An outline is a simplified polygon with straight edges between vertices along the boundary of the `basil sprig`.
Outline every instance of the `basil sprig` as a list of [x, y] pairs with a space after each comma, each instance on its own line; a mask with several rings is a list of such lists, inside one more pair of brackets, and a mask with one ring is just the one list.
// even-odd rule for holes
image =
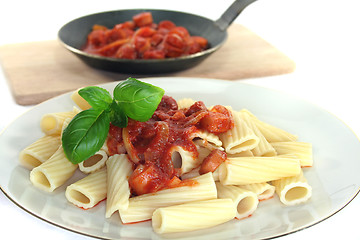
[[128, 118], [143, 122], [150, 119], [160, 102], [164, 94], [164, 90], [160, 88], [147, 83], [142, 82], [134, 78], [130, 78], [118, 84], [113, 91], [113, 99], [107, 90], [96, 86], [85, 87], [79, 91], [79, 95], [85, 99], [90, 104], [92, 108], [82, 111], [73, 118], [63, 132], [62, 137], [62, 144], [66, 157], [74, 164], [80, 163], [95, 154], [103, 145], [107, 137], [109, 130], [110, 122], [115, 125], [122, 128], [127, 126], [128, 122]]

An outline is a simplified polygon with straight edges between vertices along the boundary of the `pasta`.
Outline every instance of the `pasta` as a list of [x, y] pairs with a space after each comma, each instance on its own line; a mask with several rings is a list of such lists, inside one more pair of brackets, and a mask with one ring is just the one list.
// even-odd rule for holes
[[277, 193], [282, 203], [289, 206], [298, 204], [306, 202], [311, 196], [312, 194], [312, 189], [310, 185], [308, 184], [306, 179], [304, 176], [302, 170], [298, 175], [279, 179], [272, 182], [276, 189], [276, 193]]
[[[94, 155], [78, 164], [73, 164], [66, 158], [61, 140], [63, 131], [71, 120], [79, 111], [75, 107], [72, 111], [44, 114], [40, 123], [44, 136], [22, 150], [19, 156], [19, 163], [30, 170], [30, 181], [36, 187], [47, 192], [52, 192], [61, 186], [65, 185], [65, 197], [69, 203], [86, 210], [99, 204], [105, 204], [105, 218], [117, 216], [123, 224], [152, 220], [153, 230], [159, 234], [198, 230], [218, 225], [234, 219], [242, 219], [251, 216], [257, 209], [260, 201], [271, 198], [276, 194], [283, 205], [290, 206], [307, 202], [312, 194], [312, 189], [304, 175], [302, 168], [313, 166], [312, 144], [297, 141], [297, 136], [260, 120], [247, 109], [235, 110], [230, 106], [216, 105], [208, 108], [203, 102], [187, 98], [177, 101], [168, 96], [163, 96], [158, 108], [148, 121], [142, 122], [129, 119], [126, 127], [120, 128], [111, 122], [104, 145], [98, 150], [93, 148]], [[83, 110], [92, 107], [79, 95], [77, 89], [70, 98]], [[69, 180], [76, 171], [83, 177], [79, 181]], [[73, 181], [69, 185], [64, 184]]]
[[62, 137], [63, 133], [65, 129], [68, 125], [72, 119], [73, 118], [66, 118], [63, 123], [62, 128], [60, 135], [60, 140]]
[[22, 150], [19, 155], [19, 160], [20, 164], [27, 168], [27, 169], [32, 170], [33, 168], [38, 166], [44, 162], [52, 156], [58, 149], [61, 143], [60, 138], [59, 136], [44, 136], [39, 139]]
[[76, 182], [70, 185], [66, 188], [65, 195], [68, 201], [81, 208], [88, 209], [94, 207], [98, 203], [106, 198], [107, 194], [107, 168], [103, 168], [100, 170], [90, 174]]
[[254, 183], [260, 183], [275, 180], [284, 177], [292, 176], [300, 174], [301, 169], [299, 160], [291, 156], [287, 157], [283, 156], [281, 157], [250, 157], [228, 158], [224, 164], [220, 165], [219, 174], [220, 182], [225, 185], [242, 185]]
[[106, 212], [105, 216], [108, 218], [116, 211], [121, 210], [125, 210], [128, 208], [130, 195], [130, 189], [127, 180], [130, 176], [132, 172], [132, 165], [126, 154], [116, 154], [108, 158], [106, 163], [107, 171], [107, 191]]
[[200, 159], [195, 156], [194, 156], [193, 152], [187, 151], [183, 148], [180, 146], [175, 146], [171, 148], [170, 152], [174, 166], [181, 169], [181, 174], [186, 173], [199, 166], [201, 162], [198, 160]]
[[[217, 192], [214, 180], [211, 173], [209, 173], [190, 179], [196, 183], [192, 186], [191, 184], [168, 189], [161, 190], [155, 193], [146, 194], [131, 198], [130, 197], [128, 209], [119, 211], [121, 219], [123, 223], [129, 223], [142, 221], [146, 220], [151, 219], [153, 213], [155, 209], [162, 207], [171, 206], [184, 203], [203, 200], [217, 199]], [[189, 183], [193, 183], [190, 180]]]
[[214, 180], [215, 181], [220, 181], [219, 173], [220, 169], [219, 171], [220, 168], [219, 167], [213, 172], [212, 173]]
[[258, 205], [258, 199], [257, 195], [253, 192], [237, 186], [227, 186], [223, 185], [219, 182], [217, 182], [216, 185], [218, 193], [218, 198], [223, 199], [227, 199], [227, 198], [232, 200], [234, 204], [234, 208], [236, 209], [236, 218], [241, 219], [245, 218], [251, 215], [256, 209]]
[[68, 118], [72, 118], [80, 111], [76, 108], [74, 108], [73, 111], [65, 112], [51, 113], [43, 115], [40, 124], [42, 131], [47, 135], [60, 135], [63, 129], [63, 125], [65, 120]]
[[74, 173], [78, 166], [77, 164], [73, 164], [69, 161], [67, 159], [64, 153], [62, 146], [60, 146], [56, 152], [47, 160], [43, 163], [37, 167], [33, 168], [30, 174], [30, 180], [33, 185], [45, 191], [49, 192], [53, 192], [57, 188], [66, 182]]
[[262, 183], [256, 183], [244, 185], [238, 186], [240, 187], [251, 191], [255, 193], [258, 197], [259, 201], [265, 200], [273, 197], [273, 196], [275, 192], [275, 188], [274, 186], [269, 184], [266, 182]]
[[235, 124], [234, 128], [224, 133], [219, 136], [222, 142], [226, 152], [230, 154], [234, 154], [238, 153], [255, 148], [259, 144], [259, 139], [254, 133], [241, 118], [239, 112], [231, 111], [234, 118], [234, 124]]
[[205, 131], [198, 131], [195, 133], [190, 137], [194, 137], [193, 142], [198, 145], [210, 149], [208, 150], [219, 149], [223, 150], [222, 145], [222, 143], [218, 136], [212, 133]]
[[298, 137], [284, 130], [267, 123], [262, 121], [255, 117], [256, 116], [246, 109], [243, 109], [242, 112], [245, 112], [250, 115], [253, 119], [256, 125], [268, 142], [272, 143], [273, 142], [281, 142], [292, 141], [296, 141]]
[[245, 123], [249, 126], [254, 133], [259, 139], [257, 146], [250, 150], [253, 152], [254, 156], [259, 156], [270, 157], [275, 156], [278, 154], [277, 153], [272, 145], [268, 142], [264, 136], [258, 128], [255, 123], [251, 117], [247, 112], [243, 111], [244, 112], [240, 112], [240, 116]]
[[85, 110], [91, 108], [90, 104], [83, 98], [78, 94], [80, 93], [78, 93], [80, 89], [75, 90], [71, 96], [71, 98], [75, 103], [78, 106], [83, 110]]
[[107, 138], [104, 143], [104, 144], [101, 148], [100, 150], [105, 152], [108, 156], [111, 155], [109, 151], [109, 149], [107, 145], [108, 138]]
[[234, 218], [236, 214], [233, 201], [230, 199], [211, 199], [213, 200], [198, 201], [169, 207], [159, 208], [152, 214], [152, 224], [154, 231], [161, 234], [164, 233], [179, 232], [197, 230], [214, 226], [227, 222]]
[[240, 153], [231, 154], [227, 154], [228, 158], [244, 157], [253, 157], [254, 155], [252, 151], [250, 150], [245, 150], [247, 151], [238, 152]]
[[196, 102], [196, 101], [190, 98], [183, 98], [185, 99], [181, 99], [177, 101], [178, 107], [179, 109], [183, 109], [188, 108]]
[[108, 156], [106, 152], [102, 150], [99, 150], [99, 151], [89, 158], [78, 164], [79, 166], [79, 170], [86, 174], [88, 174], [96, 171], [100, 169], [105, 166]]
[[274, 142], [270, 144], [276, 149], [276, 150], [279, 155], [288, 154], [292, 154], [296, 155], [297, 158], [299, 158], [301, 166], [304, 167], [311, 167], [313, 164], [312, 150], [312, 146], [310, 143], [302, 142]]

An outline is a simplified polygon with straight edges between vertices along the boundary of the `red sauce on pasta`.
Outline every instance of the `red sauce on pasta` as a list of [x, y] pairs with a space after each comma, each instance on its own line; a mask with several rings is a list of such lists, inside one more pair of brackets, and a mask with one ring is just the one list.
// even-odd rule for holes
[[162, 100], [151, 119], [145, 122], [141, 122], [130, 119], [127, 127], [123, 129], [113, 126], [110, 127], [109, 137], [107, 143], [111, 155], [117, 153], [119, 146], [125, 145], [129, 156], [134, 164], [134, 171], [128, 180], [133, 194], [138, 195], [155, 192], [161, 189], [177, 186], [191, 186], [197, 183], [189, 181], [180, 181], [181, 172], [179, 167], [175, 167], [172, 158], [173, 146], [180, 146], [185, 150], [192, 153], [194, 157], [198, 156], [196, 145], [193, 142], [194, 135], [200, 128], [216, 134], [225, 132], [232, 128], [234, 124], [231, 113], [224, 106], [217, 105], [208, 111], [203, 102], [199, 101], [194, 103], [191, 107], [184, 109], [179, 109], [175, 100], [168, 96], [163, 96]]

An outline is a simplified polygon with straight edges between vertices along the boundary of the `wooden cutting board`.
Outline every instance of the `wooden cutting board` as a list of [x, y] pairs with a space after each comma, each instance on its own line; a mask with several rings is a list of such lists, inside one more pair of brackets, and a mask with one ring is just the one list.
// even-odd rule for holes
[[232, 80], [275, 75], [289, 73], [295, 70], [295, 63], [284, 54], [267, 42], [252, 32], [241, 25], [234, 24], [228, 29], [229, 37], [224, 45], [220, 49], [194, 68], [179, 72], [163, 75], [133, 75], [114, 73], [93, 69], [86, 65], [66, 49], [56, 40], [15, 44], [0, 46], [0, 60], [14, 98], [17, 103], [21, 105], [29, 105], [36, 104], [65, 92], [71, 91], [84, 86], [100, 84], [125, 79], [129, 77], [136, 77], [141, 78], [159, 76], [196, 77], [203, 77]]

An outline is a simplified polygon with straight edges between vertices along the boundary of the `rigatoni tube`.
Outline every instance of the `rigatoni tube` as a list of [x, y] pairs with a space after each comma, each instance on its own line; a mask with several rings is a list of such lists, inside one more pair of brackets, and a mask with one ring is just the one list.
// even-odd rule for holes
[[94, 155], [87, 159], [79, 163], [79, 170], [86, 174], [88, 174], [96, 171], [104, 167], [108, 158], [108, 156], [106, 152], [102, 150], [98, 150]]
[[234, 119], [234, 127], [230, 130], [226, 132], [219, 135], [220, 139], [223, 143], [223, 147], [224, 147], [226, 152], [230, 154], [235, 154], [243, 151], [250, 150], [256, 147], [259, 143], [259, 139], [254, 133], [241, 118], [239, 112], [232, 111]]
[[61, 143], [60, 137], [58, 136], [47, 136], [45, 135], [34, 142], [21, 151], [19, 157], [20, 164], [27, 168], [27, 169], [32, 170], [33, 168], [38, 166], [50, 158], [58, 149]]
[[219, 174], [220, 182], [225, 185], [242, 185], [254, 183], [258, 183], [270, 181], [278, 179], [284, 177], [294, 176], [299, 174], [301, 170], [301, 167], [298, 159], [293, 156], [286, 157], [284, 154], [280, 157], [249, 157], [229, 158], [223, 163], [219, 167]]
[[301, 166], [304, 167], [311, 167], [313, 164], [313, 160], [312, 145], [311, 143], [303, 142], [273, 142], [272, 145], [275, 149], [277, 151], [278, 155], [290, 154], [294, 154], [295, 155], [299, 158]]
[[175, 205], [195, 201], [214, 199], [217, 198], [217, 192], [214, 180], [211, 173], [208, 173], [191, 179], [185, 180], [195, 183], [192, 185], [181, 185], [177, 187], [161, 190], [157, 192], [141, 195], [136, 197], [130, 198], [128, 208], [125, 210], [119, 210], [120, 216], [123, 223], [137, 222], [151, 219], [153, 213], [157, 208]]
[[104, 168], [100, 170], [90, 174], [82, 179], [70, 185], [66, 188], [65, 195], [68, 201], [79, 207], [86, 209], [90, 208], [94, 206], [101, 201], [106, 198], [107, 194], [107, 170], [108, 169]]
[[262, 183], [256, 183], [244, 185], [238, 186], [240, 187], [251, 191], [257, 194], [259, 201], [260, 201], [272, 198], [275, 192], [275, 188], [274, 186], [267, 183], [268, 182], [264, 182]]
[[66, 182], [74, 173], [78, 166], [78, 165], [70, 162], [66, 157], [63, 149], [61, 145], [56, 152], [47, 160], [43, 163], [37, 167], [33, 168], [30, 174], [30, 180], [33, 185], [47, 192], [52, 192]]
[[308, 184], [307, 180], [304, 176], [303, 172], [301, 171], [298, 175], [291, 177], [283, 178], [273, 181], [272, 182], [272, 183], [275, 187], [277, 193], [279, 197], [281, 202], [285, 205], [291, 206], [292, 205], [300, 204], [305, 202], [311, 197], [312, 193], [312, 189], [310, 185]]
[[43, 115], [43, 116], [40, 123], [41, 130], [47, 135], [60, 135], [62, 130], [63, 130], [63, 125], [66, 119], [71, 118], [72, 118], [78, 113], [75, 109], [72, 111], [64, 112], [50, 113]]
[[257, 127], [261, 132], [269, 143], [276, 142], [292, 141], [296, 141], [298, 137], [284, 130], [267, 123], [260, 120], [253, 114], [249, 111], [246, 109], [244, 109], [240, 111], [245, 112], [250, 115], [253, 119], [253, 120]]
[[85, 99], [80, 96], [78, 92], [80, 92], [78, 91], [82, 89], [80, 88], [73, 92], [72, 96], [71, 94], [71, 99], [83, 110], [85, 110], [91, 108], [91, 106]]
[[232, 200], [234, 204], [234, 208], [236, 209], [236, 218], [241, 219], [245, 218], [251, 215], [257, 209], [258, 203], [258, 199], [257, 195], [253, 192], [249, 190], [236, 186], [232, 185], [227, 186], [223, 185], [219, 182], [216, 182], [216, 185], [218, 193], [218, 198], [224, 199], [228, 198]]
[[259, 138], [259, 142], [257, 146], [253, 149], [251, 151], [253, 152], [254, 156], [262, 156], [267, 157], [276, 156], [277, 154], [275, 150], [266, 139], [259, 129], [257, 127], [251, 115], [244, 111], [243, 111], [239, 113], [239, 114], [242, 119], [253, 131], [255, 135]]
[[108, 158], [106, 163], [107, 171], [107, 191], [106, 212], [105, 216], [108, 218], [116, 211], [120, 210], [120, 209], [124, 210], [128, 208], [130, 195], [130, 188], [128, 183], [128, 179], [133, 171], [132, 170], [132, 165], [126, 154], [116, 154]]
[[211, 200], [199, 201], [161, 208], [155, 210], [152, 216], [152, 225], [155, 232], [161, 234], [163, 233], [180, 232], [197, 230], [212, 227], [232, 220], [236, 214], [233, 201], [230, 199], [213, 199]]

